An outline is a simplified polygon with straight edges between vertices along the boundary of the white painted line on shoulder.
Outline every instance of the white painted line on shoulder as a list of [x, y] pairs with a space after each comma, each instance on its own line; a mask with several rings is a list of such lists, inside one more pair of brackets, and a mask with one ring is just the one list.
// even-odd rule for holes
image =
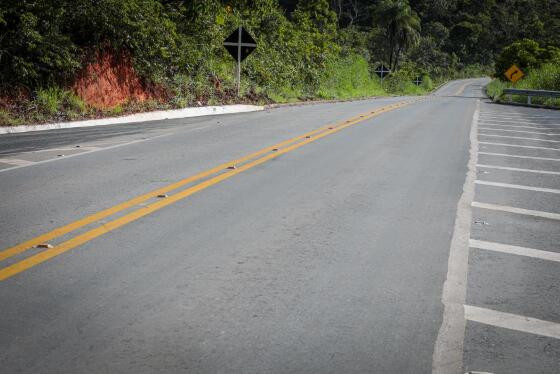
[[494, 169], [503, 170], [514, 171], [525, 172], [541, 174], [554, 175], [560, 175], [560, 172], [543, 170], [530, 169], [520, 168], [509, 167], [494, 165], [480, 164], [475, 165], [480, 168]]
[[514, 155], [501, 153], [483, 152], [479, 152], [479, 154], [484, 155], [497, 156], [514, 158], [529, 159], [537, 160], [550, 161], [560, 161], [560, 158], [552, 158], [540, 157], [530, 156]]
[[518, 117], [551, 117], [551, 115], [540, 114], [522, 113], [517, 112], [499, 111], [481, 111], [481, 115], [485, 115], [506, 116], [513, 116], [511, 115]]
[[486, 142], [480, 141], [479, 144], [490, 145], [502, 146], [509, 147], [525, 148], [534, 149], [540, 149], [547, 150], [560, 151], [560, 148], [543, 147], [533, 146], [520, 145], [503, 143]]
[[513, 139], [529, 140], [536, 141], [552, 143], [560, 143], [560, 140], [551, 140], [535, 138], [525, 137], [521, 137], [502, 135], [489, 134], [481, 133], [479, 130], [479, 136], [494, 137], [504, 138]]
[[560, 323], [551, 322], [529, 317], [514, 314], [506, 313], [484, 308], [477, 307], [469, 305], [465, 305], [465, 318], [471, 321], [511, 330], [549, 337], [551, 338], [560, 339]]
[[[489, 128], [490, 127], [501, 127], [517, 129], [520, 128], [524, 129], [537, 130], [541, 130], [545, 131], [549, 134], [555, 135], [558, 134], [560, 135], [560, 128], [554, 127], [550, 127], [538, 126], [540, 127], [532, 126], [525, 126], [505, 125], [497, 124], [485, 123], [481, 123], [481, 127]], [[554, 132], [554, 131], [558, 131], [559, 132]]]
[[537, 249], [525, 247], [509, 245], [500, 243], [484, 241], [480, 240], [470, 239], [469, 241], [469, 245], [471, 248], [475, 248], [516, 255], [540, 259], [549, 261], [560, 262], [560, 253], [558, 252], [545, 251]]
[[475, 183], [479, 185], [483, 185], [497, 187], [516, 189], [531, 191], [538, 192], [542, 192], [560, 194], [560, 189], [545, 188], [522, 185], [495, 182], [480, 180], [476, 180]]
[[521, 124], [521, 125], [525, 124], [530, 125], [530, 124], [541, 125], [545, 125], [549, 124], [552, 126], [556, 125], [557, 120], [551, 121], [544, 119], [530, 119], [526, 120], [522, 119], [506, 118], [486, 117], [482, 117], [479, 122], [494, 122], [503, 123], [501, 122], [508, 123]]
[[76, 157], [89, 154], [96, 152], [108, 150], [121, 147], [135, 144], [171, 135], [174, 133], [167, 134], [163, 134], [154, 136], [150, 138], [143, 139], [139, 139], [106, 147], [102, 148], [96, 147], [89, 147], [92, 149], [81, 152], [69, 155], [62, 158], [53, 158], [45, 160], [34, 162], [30, 164], [26, 165], [21, 165], [3, 169], [0, 169], [0, 173], [9, 171], [25, 167], [39, 165], [56, 161], [62, 160], [66, 160], [70, 158]]
[[533, 126], [527, 126], [523, 124], [509, 124], [497, 123], [494, 121], [480, 121], [480, 124], [484, 126], [491, 126], [508, 127], [512, 127], [534, 129], [543, 129], [556, 130], [560, 130], [560, 127], [558, 126], [543, 124], [541, 124]]
[[480, 122], [482, 124], [486, 124], [488, 123], [502, 125], [506, 123], [508, 124], [517, 125], [535, 125], [533, 126], [543, 125], [542, 123], [536, 122], [515, 121], [502, 121], [494, 119], [490, 119], [486, 120], [487, 119], [481, 119]]
[[488, 118], [509, 119], [519, 119], [523, 120], [536, 119], [548, 119], [552, 117], [542, 116], [526, 116], [528, 115], [523, 116], [519, 116], [508, 114], [500, 115], [502, 114], [488, 113], [483, 113], [485, 114], [481, 114], [480, 118]]
[[519, 130], [513, 130], [497, 128], [493, 128], [492, 126], [479, 126], [479, 130], [488, 131], [510, 132], [519, 133], [535, 134], [539, 135], [554, 136], [560, 136], [560, 133], [542, 132], [529, 131]]
[[560, 220], [560, 214], [548, 212], [532, 210], [514, 207], [495, 204], [477, 202], [473, 201], [471, 207], [510, 213], [533, 216], [535, 217], [551, 219]]
[[23, 166], [27, 166], [33, 164], [34, 162], [26, 160], [13, 158], [0, 158], [0, 162], [3, 163], [10, 164], [8, 165]]

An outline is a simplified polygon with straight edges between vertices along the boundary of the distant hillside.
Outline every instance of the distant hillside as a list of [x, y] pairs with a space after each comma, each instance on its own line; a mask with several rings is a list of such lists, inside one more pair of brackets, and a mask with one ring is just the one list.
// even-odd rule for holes
[[[544, 45], [558, 45], [560, 32], [560, 2], [556, 0], [472, 0], [468, 1], [442, 0], [386, 0], [372, 1], [350, 0], [190, 0], [3, 0], [0, 4], [0, 122], [15, 123], [78, 118], [149, 109], [214, 103], [304, 100], [316, 98], [351, 97], [396, 92], [423, 93], [435, 82], [458, 76], [480, 75], [491, 71], [496, 56], [503, 46], [522, 37], [529, 37]], [[234, 77], [235, 63], [221, 45], [224, 38], [241, 24], [258, 40], [258, 48], [243, 64], [241, 97], [237, 98]], [[382, 62], [394, 72], [382, 86], [372, 70]], [[410, 82], [417, 76], [425, 77], [423, 86], [417, 88]], [[100, 75], [94, 66], [115, 70]], [[101, 61], [108, 54], [119, 63]], [[104, 96], [93, 103], [92, 98], [99, 95]], [[118, 93], [118, 97], [104, 97], [113, 93]]]

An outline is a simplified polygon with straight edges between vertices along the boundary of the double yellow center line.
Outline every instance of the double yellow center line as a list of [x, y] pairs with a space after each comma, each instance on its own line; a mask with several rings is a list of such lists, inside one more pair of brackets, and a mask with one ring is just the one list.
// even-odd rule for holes
[[[120, 217], [77, 235], [61, 243], [7, 266], [0, 268], [0, 281], [4, 280], [79, 246], [100, 236], [183, 199], [191, 195], [240, 173], [307, 144], [378, 115], [410, 104], [419, 100], [415, 99], [391, 104], [357, 116], [330, 126], [325, 126], [304, 134], [268, 147], [233, 161], [219, 165], [215, 167], [127, 201], [93, 214], [14, 246], [0, 251], [0, 262], [22, 253], [43, 244], [128, 209], [137, 208]], [[195, 182], [200, 182], [185, 189], [177, 191], [169, 196], [166, 194]], [[166, 197], [146, 205], [145, 201], [158, 198], [160, 196]]]

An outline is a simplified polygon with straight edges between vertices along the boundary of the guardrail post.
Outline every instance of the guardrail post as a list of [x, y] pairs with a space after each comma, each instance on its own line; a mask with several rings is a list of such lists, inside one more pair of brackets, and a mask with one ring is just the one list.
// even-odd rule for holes
[[527, 96], [527, 104], [531, 105], [531, 96], [529, 93]]

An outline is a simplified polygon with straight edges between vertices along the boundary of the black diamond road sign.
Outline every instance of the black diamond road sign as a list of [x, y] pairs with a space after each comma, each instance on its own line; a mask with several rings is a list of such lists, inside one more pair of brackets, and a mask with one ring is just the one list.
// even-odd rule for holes
[[382, 64], [378, 66], [377, 66], [375, 70], [375, 72], [380, 78], [384, 78], [385, 76], [389, 75], [391, 71], [386, 67]]
[[229, 37], [225, 39], [224, 44], [223, 44], [226, 49], [234, 59], [240, 62], [244, 60], [248, 55], [252, 53], [257, 46], [256, 42], [253, 38], [243, 27], [238, 27]]

